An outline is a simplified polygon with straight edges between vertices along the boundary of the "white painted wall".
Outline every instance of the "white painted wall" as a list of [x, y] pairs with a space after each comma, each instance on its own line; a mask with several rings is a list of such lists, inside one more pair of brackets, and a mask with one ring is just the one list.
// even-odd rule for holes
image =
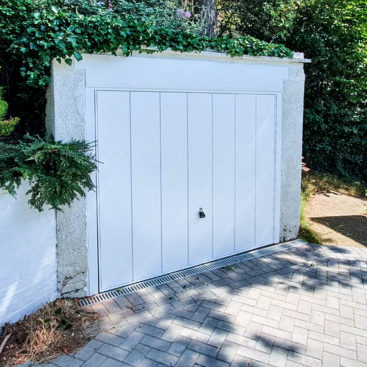
[[17, 198], [0, 191], [0, 327], [6, 322], [15, 322], [24, 316], [37, 310], [46, 302], [53, 300], [57, 297], [56, 284], [56, 234], [55, 211], [47, 210], [41, 213], [29, 207], [26, 195], [27, 185], [23, 184], [18, 191]]

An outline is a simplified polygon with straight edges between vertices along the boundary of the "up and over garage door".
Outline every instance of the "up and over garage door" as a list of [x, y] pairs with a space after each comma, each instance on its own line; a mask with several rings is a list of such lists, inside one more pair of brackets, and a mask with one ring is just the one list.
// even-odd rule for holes
[[[150, 84], [148, 88], [123, 87], [99, 87], [100, 82], [89, 90], [89, 104], [94, 106], [91, 119], [97, 143], [97, 156], [100, 163], [97, 176], [96, 213], [98, 291], [103, 291], [258, 247], [279, 242], [279, 123], [280, 109], [278, 92], [237, 88], [235, 82], [223, 85], [220, 74], [215, 76], [219, 88], [195, 88], [195, 84], [184, 89], [163, 88], [160, 82]], [[158, 80], [163, 80], [168, 70], [156, 70]], [[194, 78], [200, 79], [200, 68]]]

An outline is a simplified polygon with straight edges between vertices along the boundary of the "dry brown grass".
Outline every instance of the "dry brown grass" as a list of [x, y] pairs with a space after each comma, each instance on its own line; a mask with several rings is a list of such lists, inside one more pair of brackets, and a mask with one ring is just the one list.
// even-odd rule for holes
[[16, 323], [4, 325], [0, 338], [0, 345], [10, 333], [10, 337], [7, 341], [3, 350], [0, 355], [0, 366], [13, 366], [27, 361], [36, 362], [45, 362], [55, 358], [59, 355], [65, 353], [70, 353], [82, 347], [94, 334], [97, 329], [98, 319], [98, 314], [79, 307], [76, 299], [59, 299], [45, 306], [37, 312], [27, 316], [22, 320]]
[[308, 173], [304, 173], [302, 177], [302, 190], [306, 195], [310, 196], [314, 194], [322, 193], [335, 192], [356, 197], [365, 198], [367, 197], [367, 183], [362, 181], [342, 179], [336, 176], [330, 174], [320, 173], [314, 173], [310, 172]]

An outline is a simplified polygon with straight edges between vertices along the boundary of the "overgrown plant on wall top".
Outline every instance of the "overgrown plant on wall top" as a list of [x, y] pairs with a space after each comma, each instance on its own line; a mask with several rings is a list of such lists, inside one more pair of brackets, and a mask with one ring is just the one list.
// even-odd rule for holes
[[201, 51], [209, 49], [227, 53], [232, 56], [253, 55], [291, 57], [292, 53], [289, 49], [282, 45], [264, 42], [249, 36], [243, 36], [238, 38], [201, 36], [190, 32], [184, 32], [179, 29], [166, 28], [154, 23], [140, 21], [127, 15], [123, 17], [107, 9], [101, 9], [98, 14], [80, 14], [75, 8], [52, 5], [46, 0], [42, 6], [38, 2], [36, 7], [31, 0], [3, 0], [3, 4], [0, 10], [0, 18], [2, 25], [0, 29], [0, 35], [9, 43], [9, 51], [22, 59], [23, 66], [21, 71], [31, 85], [47, 86], [49, 81], [49, 70], [52, 59], [63, 60], [71, 65], [73, 56], [77, 61], [82, 59], [81, 53], [97, 53], [106, 52], [114, 54], [120, 50], [125, 56], [129, 56], [134, 51], [141, 51], [149, 47], [156, 47], [158, 52], [168, 49], [184, 52]]
[[[21, 123], [7, 141], [0, 141], [0, 187], [14, 195], [17, 188], [24, 179], [30, 183], [29, 204], [41, 211], [47, 204], [58, 211], [64, 205], [69, 205], [76, 197], [85, 195], [85, 191], [94, 188], [89, 174], [96, 168], [96, 163], [90, 150], [91, 145], [82, 141], [67, 143], [55, 142], [50, 138], [44, 138], [44, 126], [45, 92], [50, 80], [50, 68], [52, 60], [64, 61], [68, 64], [82, 59], [82, 53], [121, 53], [127, 57], [134, 52], [159, 52], [168, 49], [181, 52], [212, 50], [224, 52], [232, 56], [253, 55], [285, 57], [292, 57], [292, 51], [282, 45], [261, 41], [253, 37], [244, 35], [236, 38], [226, 37], [211, 37], [205, 36], [199, 19], [188, 10], [188, 2], [179, 2], [175, 0], [142, 0], [136, 1], [118, 0], [102, 2], [93, 0], [2, 0], [0, 8], [0, 63], [3, 67], [0, 77], [0, 83], [5, 86], [4, 90], [9, 103], [10, 114], [20, 116]], [[25, 133], [30, 133], [39, 137], [19, 140]]]

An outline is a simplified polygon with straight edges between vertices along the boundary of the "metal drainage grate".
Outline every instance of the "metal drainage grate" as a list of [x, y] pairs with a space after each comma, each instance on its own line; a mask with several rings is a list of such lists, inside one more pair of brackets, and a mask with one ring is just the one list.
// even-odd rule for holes
[[133, 293], [146, 288], [160, 285], [189, 276], [195, 275], [220, 268], [233, 265], [237, 263], [242, 262], [287, 250], [304, 244], [305, 242], [301, 240], [296, 240], [277, 245], [273, 245], [230, 256], [222, 259], [216, 260], [164, 275], [129, 285], [121, 287], [117, 289], [105, 292], [92, 296], [83, 298], [79, 300], [79, 306], [86, 306], [118, 297], [124, 295]]

